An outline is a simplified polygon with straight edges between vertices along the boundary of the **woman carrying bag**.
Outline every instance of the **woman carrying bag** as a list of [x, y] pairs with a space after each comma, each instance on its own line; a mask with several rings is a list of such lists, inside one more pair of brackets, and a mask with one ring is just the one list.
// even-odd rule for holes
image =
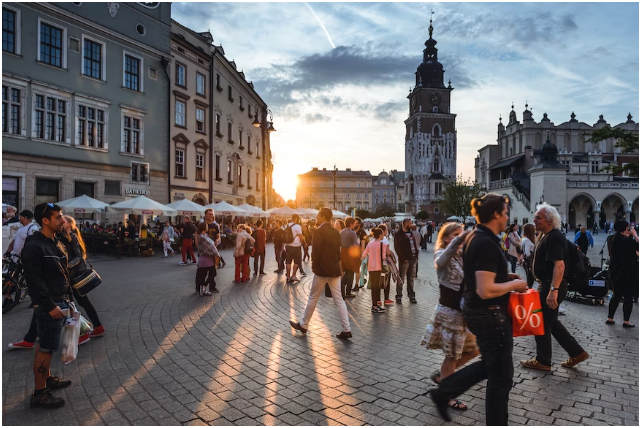
[[255, 241], [247, 231], [245, 224], [238, 224], [237, 229], [238, 233], [236, 239], [234, 254], [235, 260], [235, 276], [234, 283], [248, 282], [250, 279], [249, 258], [253, 250], [253, 246]]
[[202, 296], [209, 296], [217, 292], [215, 278], [217, 274], [215, 264], [215, 257], [220, 256], [213, 240], [208, 236], [208, 225], [204, 222], [198, 223], [197, 232], [198, 266], [196, 277], [196, 291]]
[[393, 257], [388, 245], [382, 243], [383, 233], [382, 229], [375, 228], [371, 230], [374, 238], [367, 246], [361, 258], [362, 262], [368, 256], [368, 284], [371, 291], [372, 305], [371, 312], [376, 313], [381, 313], [386, 311], [381, 303], [380, 299], [381, 295], [381, 286], [385, 284], [385, 280], [387, 273], [384, 271], [383, 258]]
[[105, 331], [99, 319], [97, 312], [86, 294], [102, 282], [99, 275], [93, 270], [91, 263], [87, 257], [85, 244], [73, 218], [65, 215], [63, 217], [65, 221], [61, 235], [61, 242], [65, 245], [68, 255], [68, 267], [73, 295], [78, 304], [84, 309], [93, 325], [93, 331], [80, 337], [79, 345], [94, 337], [104, 336]]

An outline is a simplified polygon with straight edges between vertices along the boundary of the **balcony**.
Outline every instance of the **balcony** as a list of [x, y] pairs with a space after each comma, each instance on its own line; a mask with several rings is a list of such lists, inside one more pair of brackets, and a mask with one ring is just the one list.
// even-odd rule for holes
[[639, 182], [625, 182], [603, 181], [573, 181], [567, 180], [567, 188], [606, 188], [629, 189], [639, 189]]
[[511, 178], [508, 179], [493, 181], [490, 183], [489, 190], [501, 189], [506, 188], [511, 188], [513, 184]]

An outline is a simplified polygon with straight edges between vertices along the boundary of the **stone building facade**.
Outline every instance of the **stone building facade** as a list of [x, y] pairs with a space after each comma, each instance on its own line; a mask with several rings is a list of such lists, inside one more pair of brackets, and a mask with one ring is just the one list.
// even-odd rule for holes
[[440, 221], [442, 216], [436, 203], [439, 199], [445, 183], [456, 179], [457, 135], [455, 124], [456, 115], [450, 112], [452, 86], [449, 80], [447, 88], [444, 84], [444, 73], [443, 66], [438, 60], [436, 41], [432, 37], [433, 29], [431, 20], [429, 31], [429, 38], [425, 43], [423, 62], [417, 67], [415, 87], [408, 94], [409, 104], [409, 117], [406, 121], [405, 154], [405, 191], [406, 195], [405, 212], [414, 213], [424, 210], [430, 213], [432, 218]]
[[[624, 217], [632, 221], [639, 220], [639, 183], [637, 178], [614, 176], [602, 169], [609, 164], [620, 164], [639, 161], [639, 154], [622, 154], [612, 139], [602, 141], [596, 145], [588, 142], [591, 132], [608, 124], [602, 115], [593, 126], [577, 120], [573, 112], [569, 121], [556, 125], [544, 114], [540, 122], [536, 122], [527, 104], [522, 116], [522, 123], [518, 120], [513, 106], [507, 126], [499, 121], [497, 144], [488, 145], [479, 150], [479, 154], [475, 160], [475, 179], [490, 191], [506, 195], [510, 200], [510, 217], [512, 222], [531, 224], [536, 205], [541, 201], [549, 202], [558, 209], [563, 219], [574, 229], [578, 224], [591, 226], [597, 221], [601, 227], [605, 222]], [[639, 126], [629, 114], [626, 121], [615, 126], [639, 134]], [[550, 143], [547, 147], [556, 149], [555, 161], [544, 162], [552, 157], [550, 153], [545, 157], [542, 151], [548, 139]]]
[[354, 171], [350, 169], [342, 170], [336, 170], [336, 175], [333, 175], [333, 169], [320, 169], [316, 167], [304, 174], [298, 175], [298, 182], [296, 196], [296, 207], [311, 208], [319, 208], [325, 206], [341, 211], [348, 212], [353, 208], [371, 211], [372, 205], [373, 177], [369, 171]]
[[162, 203], [168, 203], [167, 160], [169, 83], [163, 70], [170, 58], [170, 3], [3, 3], [3, 130], [3, 202], [10, 203], [20, 209], [30, 209], [42, 202], [55, 202], [84, 194], [109, 203], [121, 201], [132, 195], [144, 194]]

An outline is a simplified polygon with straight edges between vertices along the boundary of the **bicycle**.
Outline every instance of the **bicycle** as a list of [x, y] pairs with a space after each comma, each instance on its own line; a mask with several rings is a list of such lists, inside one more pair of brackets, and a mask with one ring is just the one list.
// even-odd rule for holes
[[[21, 263], [19, 256], [12, 255], [14, 256], [5, 256], [2, 261], [2, 292], [4, 297], [2, 309], [2, 313], [4, 314], [10, 311], [25, 299], [28, 291]], [[17, 262], [12, 259], [12, 257], [17, 258]]]

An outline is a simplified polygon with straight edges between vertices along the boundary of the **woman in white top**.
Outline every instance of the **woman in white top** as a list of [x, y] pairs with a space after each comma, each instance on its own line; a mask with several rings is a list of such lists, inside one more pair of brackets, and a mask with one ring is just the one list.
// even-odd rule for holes
[[[464, 275], [463, 262], [461, 251], [465, 238], [472, 231], [464, 231], [460, 223], [448, 222], [441, 227], [435, 246], [434, 260], [439, 282], [440, 295], [439, 300], [421, 343], [429, 349], [442, 349], [445, 355], [440, 372], [434, 373], [431, 378], [435, 383], [440, 384], [441, 380], [451, 375], [457, 369], [479, 354], [475, 336], [467, 329], [461, 309], [461, 302], [463, 295], [461, 287]], [[467, 406], [461, 401], [454, 399], [449, 402], [449, 407], [460, 410], [466, 410]]]
[[520, 246], [521, 241], [519, 236], [518, 231], [519, 226], [515, 223], [510, 226], [508, 235], [509, 241], [509, 248], [508, 252], [509, 256], [509, 260], [511, 264], [512, 273], [516, 272], [517, 261], [521, 258], [521, 254], [519, 254], [518, 249]]
[[[394, 301], [390, 300], [390, 291], [391, 277], [392, 273], [388, 262], [385, 257], [383, 261], [384, 266], [388, 266], [388, 271], [386, 275], [385, 282], [382, 288], [384, 289], [384, 304], [388, 306], [394, 305]], [[383, 235], [382, 242], [390, 248], [390, 243], [388, 239], [388, 229], [386, 224], [381, 224], [377, 227], [383, 231]], [[391, 259], [392, 263], [396, 264], [397, 262], [394, 253], [390, 252]], [[383, 306], [380, 303], [379, 306]]]
[[526, 224], [524, 227], [523, 237], [521, 241], [521, 245], [523, 253], [524, 260], [523, 261], [523, 266], [525, 270], [527, 275], [527, 279], [528, 287], [532, 288], [534, 282], [534, 278], [533, 274], [532, 269], [533, 252], [535, 247], [535, 229], [534, 225], [530, 224]]

